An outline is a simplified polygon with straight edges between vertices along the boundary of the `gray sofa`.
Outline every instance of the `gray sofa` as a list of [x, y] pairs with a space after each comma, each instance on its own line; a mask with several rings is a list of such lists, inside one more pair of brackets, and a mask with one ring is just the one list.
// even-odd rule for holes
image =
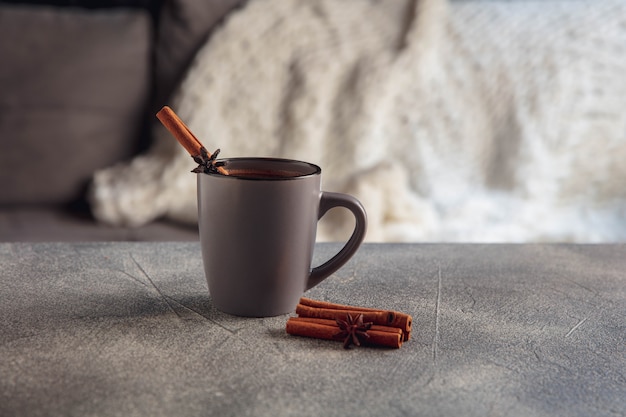
[[0, 2], [0, 174], [0, 241], [134, 240], [196, 240], [196, 228], [161, 221], [138, 228], [115, 228], [99, 224], [92, 217], [85, 199], [85, 192], [93, 171], [127, 160], [148, 147], [155, 112], [167, 102], [198, 48], [232, 9], [242, 4], [241, 0], [51, 0], [4, 1]]

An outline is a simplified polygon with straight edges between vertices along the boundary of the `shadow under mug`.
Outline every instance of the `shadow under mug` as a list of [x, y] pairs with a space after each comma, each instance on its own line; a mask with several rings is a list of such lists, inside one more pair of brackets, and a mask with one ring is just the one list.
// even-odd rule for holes
[[[359, 248], [365, 236], [367, 224], [366, 212], [360, 202], [350, 195], [321, 191], [321, 168], [313, 164], [295, 160], [271, 158], [224, 158], [229, 175], [198, 173], [198, 221], [204, 268], [212, 302], [220, 311], [239, 316], [260, 317], [281, 315], [293, 311], [304, 292], [318, 284], [345, 264]], [[356, 219], [354, 231], [348, 241], [338, 253], [320, 266], [311, 268], [318, 220], [333, 207], [344, 207], [351, 211]]]

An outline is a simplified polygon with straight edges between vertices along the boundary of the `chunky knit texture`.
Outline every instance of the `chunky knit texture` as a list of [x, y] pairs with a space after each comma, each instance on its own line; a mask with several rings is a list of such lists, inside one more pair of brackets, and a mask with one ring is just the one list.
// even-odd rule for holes
[[[626, 4], [623, 0], [526, 2], [468, 2], [448, 3], [443, 0], [398, 1], [328, 0], [252, 0], [225, 23], [201, 50], [171, 105], [208, 148], [221, 147], [223, 156], [275, 156], [307, 160], [323, 167], [323, 189], [354, 194], [363, 202], [369, 217], [368, 241], [626, 241]], [[142, 224], [162, 215], [185, 222], [196, 222], [196, 180], [190, 172], [195, 163], [165, 130], [158, 127], [153, 149], [129, 163], [96, 173], [92, 190], [92, 205], [97, 219], [114, 224]], [[343, 239], [352, 226], [334, 209], [320, 227], [321, 240]]]

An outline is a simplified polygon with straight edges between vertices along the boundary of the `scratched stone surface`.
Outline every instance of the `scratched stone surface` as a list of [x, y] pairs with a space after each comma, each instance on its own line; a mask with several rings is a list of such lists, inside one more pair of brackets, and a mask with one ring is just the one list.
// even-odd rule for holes
[[[626, 416], [626, 245], [465, 245], [461, 244], [365, 245], [343, 269], [306, 294], [311, 298], [409, 312], [415, 320], [412, 339], [397, 350], [373, 348], [342, 349], [341, 343], [289, 336], [283, 331], [288, 315], [269, 318], [238, 318], [221, 313], [213, 307], [203, 274], [199, 243], [35, 243], [0, 244], [0, 416], [316, 416], [491, 416]], [[319, 244], [316, 249], [316, 263], [338, 250], [336, 244]]]

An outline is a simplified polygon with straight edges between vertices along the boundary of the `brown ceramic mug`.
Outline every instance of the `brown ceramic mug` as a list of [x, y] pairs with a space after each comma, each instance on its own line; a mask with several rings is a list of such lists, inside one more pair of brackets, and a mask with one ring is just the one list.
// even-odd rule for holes
[[[270, 158], [224, 158], [229, 175], [198, 173], [198, 202], [199, 228], [204, 268], [212, 301], [216, 308], [229, 314], [254, 317], [275, 316], [293, 311], [303, 293], [318, 284], [345, 264], [358, 249], [365, 236], [367, 221], [365, 210], [357, 199], [349, 195], [321, 191], [321, 169], [314, 164], [294, 160]], [[344, 207], [352, 212], [356, 220], [353, 234], [341, 250], [331, 259], [319, 266], [311, 268], [318, 221], [332, 207]]]

